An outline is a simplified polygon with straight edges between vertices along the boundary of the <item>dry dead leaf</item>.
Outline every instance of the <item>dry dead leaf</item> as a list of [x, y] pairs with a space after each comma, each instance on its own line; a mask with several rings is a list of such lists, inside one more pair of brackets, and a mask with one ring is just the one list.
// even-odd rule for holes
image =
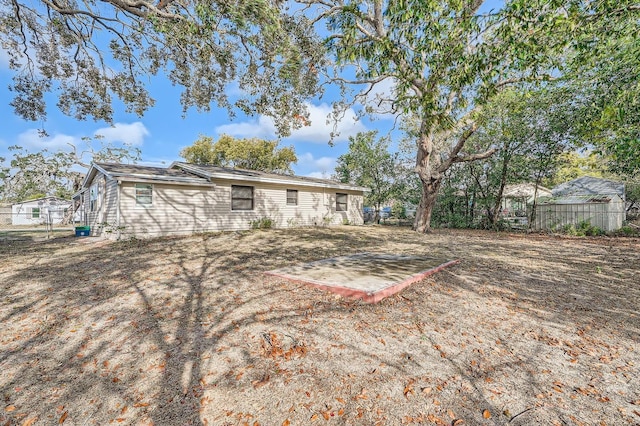
[[68, 415], [68, 411], [65, 411], [59, 419], [59, 424], [63, 424], [66, 419], [67, 419]]
[[464, 420], [460, 419], [456, 419], [452, 421], [451, 426], [459, 426], [464, 424]]
[[326, 411], [320, 413], [322, 414], [322, 415], [325, 420], [329, 420], [330, 416], [330, 414]]
[[37, 415], [36, 417], [32, 417], [25, 420], [22, 424], [22, 426], [30, 426], [34, 425], [38, 418]]
[[[149, 403], [143, 402], [139, 402], [134, 404], [133, 403], [133, 407], [138, 408], [142, 407], [146, 407], [149, 406]], [[202, 403], [202, 400], [201, 401]]]
[[488, 409], [484, 409], [486, 410], [483, 410], [482, 414], [483, 418], [487, 419], [491, 418], [491, 414], [489, 410]]
[[291, 424], [291, 423], [289, 419], [286, 419], [282, 424], [282, 426], [290, 426]]
[[6, 407], [5, 408], [5, 412], [11, 412], [16, 410], [16, 407], [14, 405], [10, 405]]
[[311, 416], [310, 420], [313, 421], [318, 420], [319, 418], [318, 414], [315, 414], [315, 413]]
[[413, 388], [413, 380], [411, 380], [405, 387], [403, 393], [403, 395], [407, 398], [408, 398], [408, 394], [415, 394], [415, 392]]

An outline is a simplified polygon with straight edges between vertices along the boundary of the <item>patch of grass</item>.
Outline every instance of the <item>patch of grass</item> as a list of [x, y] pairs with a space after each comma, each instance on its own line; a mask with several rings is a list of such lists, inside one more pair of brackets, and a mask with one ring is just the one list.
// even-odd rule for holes
[[267, 217], [263, 217], [249, 222], [252, 229], [270, 229], [274, 226], [274, 222], [271, 218]]

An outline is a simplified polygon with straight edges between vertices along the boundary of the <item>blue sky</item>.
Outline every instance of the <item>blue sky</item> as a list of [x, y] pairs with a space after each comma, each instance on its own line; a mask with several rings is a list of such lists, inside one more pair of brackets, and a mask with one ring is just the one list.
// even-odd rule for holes
[[[224, 133], [239, 137], [257, 137], [265, 139], [277, 139], [270, 119], [262, 116], [248, 117], [239, 113], [232, 121], [228, 116], [227, 111], [213, 106], [210, 113], [198, 113], [195, 109], [189, 110], [184, 119], [179, 99], [181, 88], [172, 86], [162, 75], [152, 79], [151, 94], [156, 100], [156, 105], [142, 117], [124, 112], [124, 107], [118, 102], [114, 107], [114, 127], [105, 122], [79, 121], [61, 114], [55, 107], [56, 99], [50, 96], [47, 121], [43, 123], [26, 121], [16, 116], [9, 104], [14, 94], [8, 89], [13, 73], [9, 70], [6, 53], [0, 50], [0, 129], [0, 157], [10, 158], [9, 146], [18, 145], [32, 153], [47, 148], [51, 151], [70, 149], [69, 144], [82, 147], [81, 137], [101, 134], [106, 141], [117, 145], [126, 142], [138, 147], [142, 153], [142, 164], [167, 165], [176, 160], [180, 160], [179, 151], [186, 146], [190, 145], [202, 134], [216, 138]], [[360, 131], [379, 129], [383, 135], [394, 125], [390, 118], [380, 117], [373, 122], [367, 119], [356, 121], [353, 111], [341, 121], [338, 129], [340, 134], [332, 147], [328, 143], [332, 125], [326, 123], [326, 118], [331, 110], [331, 102], [336, 101], [336, 91], [329, 89], [322, 98], [308, 103], [311, 125], [295, 131], [290, 137], [281, 140], [280, 146], [293, 145], [298, 157], [298, 163], [293, 167], [296, 174], [307, 176], [328, 177], [333, 173], [337, 157], [346, 152], [348, 147], [348, 137]], [[38, 135], [38, 128], [44, 128], [49, 136], [43, 138]], [[382, 90], [388, 90], [390, 85], [383, 85]]]
[[[82, 149], [81, 137], [102, 135], [105, 141], [116, 145], [124, 142], [132, 144], [142, 150], [142, 164], [167, 165], [176, 160], [180, 160], [179, 151], [186, 146], [190, 145], [201, 135], [211, 136], [215, 139], [224, 133], [238, 137], [257, 137], [265, 139], [276, 139], [271, 120], [265, 117], [247, 117], [238, 112], [232, 121], [225, 110], [217, 108], [213, 104], [210, 113], [199, 113], [192, 108], [184, 118], [179, 100], [181, 88], [172, 86], [162, 75], [151, 79], [150, 95], [156, 100], [156, 105], [142, 117], [125, 113], [125, 109], [118, 101], [114, 106], [114, 127], [105, 122], [79, 121], [61, 114], [55, 107], [56, 100], [53, 96], [49, 98], [46, 123], [29, 122], [17, 117], [8, 103], [14, 96], [8, 89], [13, 73], [8, 67], [7, 54], [0, 48], [0, 157], [10, 158], [9, 146], [18, 145], [33, 153], [47, 148], [51, 151], [68, 148], [71, 143]], [[394, 119], [389, 116], [379, 116], [373, 121], [366, 118], [356, 122], [354, 111], [348, 112], [337, 128], [340, 134], [334, 141], [334, 145], [330, 147], [329, 142], [332, 125], [325, 122], [331, 109], [331, 103], [338, 99], [338, 91], [334, 88], [328, 87], [322, 98], [309, 102], [310, 126], [297, 130], [289, 137], [281, 140], [281, 146], [293, 145], [298, 157], [298, 162], [293, 168], [296, 174], [305, 176], [328, 177], [333, 173], [337, 158], [348, 150], [348, 137], [362, 131], [378, 129], [382, 136], [394, 129]], [[481, 13], [501, 8], [504, 0], [487, 0], [480, 9]], [[391, 91], [391, 82], [385, 81], [374, 90], [387, 94]], [[40, 128], [44, 128], [50, 136], [43, 138], [37, 135]], [[396, 128], [392, 133], [396, 143], [400, 133]]]

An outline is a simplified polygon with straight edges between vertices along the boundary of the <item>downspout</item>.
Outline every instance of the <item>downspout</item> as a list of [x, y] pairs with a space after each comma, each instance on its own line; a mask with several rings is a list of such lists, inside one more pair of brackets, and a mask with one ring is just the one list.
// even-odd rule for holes
[[120, 224], [121, 220], [120, 201], [121, 181], [117, 179], [116, 201], [116, 222], [117, 236], [117, 240], [121, 240], [121, 228]]

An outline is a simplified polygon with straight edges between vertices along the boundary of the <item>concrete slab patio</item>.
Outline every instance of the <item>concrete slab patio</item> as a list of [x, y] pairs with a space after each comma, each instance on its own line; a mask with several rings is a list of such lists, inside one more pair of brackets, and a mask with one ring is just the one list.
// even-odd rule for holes
[[305, 283], [315, 287], [330, 291], [346, 297], [359, 298], [368, 303], [376, 303], [385, 298], [398, 292], [416, 282], [449, 266], [456, 264], [460, 260], [448, 260], [421, 256], [414, 256], [390, 254], [364, 253], [329, 258], [300, 265], [283, 268], [266, 272], [266, 274]]

